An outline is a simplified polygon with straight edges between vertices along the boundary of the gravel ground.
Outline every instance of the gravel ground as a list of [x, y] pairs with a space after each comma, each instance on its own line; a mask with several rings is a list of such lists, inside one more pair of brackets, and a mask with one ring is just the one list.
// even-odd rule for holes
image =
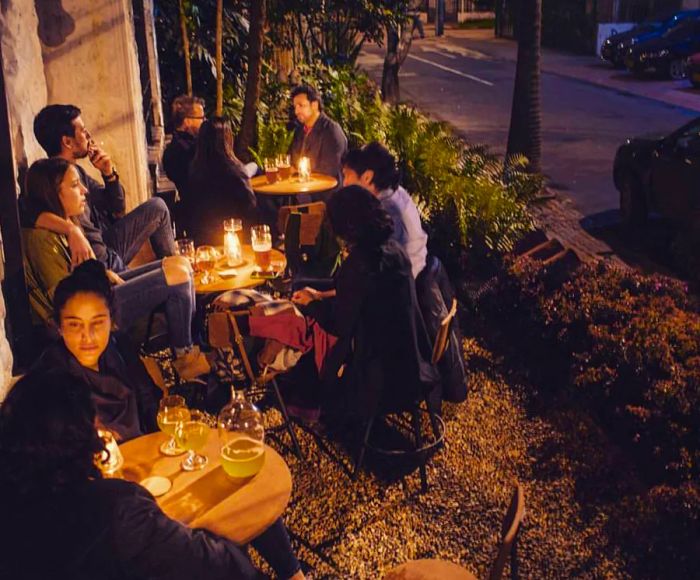
[[[471, 372], [469, 378], [470, 395], [462, 405], [445, 404], [444, 413], [447, 428], [446, 445], [430, 461], [428, 471], [430, 489], [422, 495], [417, 471], [402, 477], [401, 468], [387, 459], [353, 483], [339, 463], [321, 450], [310, 433], [299, 433], [306, 460], [303, 464], [286, 452], [294, 482], [293, 498], [284, 517], [301, 560], [310, 567], [312, 578], [380, 578], [389, 568], [411, 558], [440, 558], [459, 563], [481, 578], [486, 577], [496, 553], [500, 525], [516, 480], [525, 485], [526, 515], [519, 541], [520, 578], [627, 578], [625, 553], [607, 540], [606, 526], [615, 509], [616, 490], [626, 487], [625, 465], [594, 426], [576, 411], [558, 410], [534, 411], [528, 403], [527, 388], [499, 374], [503, 365], [471, 339], [463, 343]], [[336, 444], [333, 452], [348, 463], [348, 454]]]

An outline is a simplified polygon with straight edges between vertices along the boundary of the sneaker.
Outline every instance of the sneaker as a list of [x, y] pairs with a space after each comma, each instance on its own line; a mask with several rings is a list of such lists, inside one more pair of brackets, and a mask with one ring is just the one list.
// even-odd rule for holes
[[184, 354], [179, 356], [173, 363], [174, 367], [181, 379], [187, 381], [202, 375], [207, 374], [211, 371], [211, 366], [207, 358], [201, 351], [198, 346], [194, 346]]

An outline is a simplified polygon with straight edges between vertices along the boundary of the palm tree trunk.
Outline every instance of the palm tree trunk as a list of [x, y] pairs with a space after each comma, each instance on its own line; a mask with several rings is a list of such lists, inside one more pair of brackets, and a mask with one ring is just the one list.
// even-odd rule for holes
[[263, 43], [263, 38], [266, 16], [266, 2], [262, 0], [251, 0], [249, 37], [248, 44], [248, 70], [241, 125], [235, 144], [236, 155], [243, 161], [248, 161], [251, 157], [249, 149], [254, 144], [256, 132], [257, 111], [260, 94], [260, 82], [263, 61], [262, 57]]
[[216, 79], [216, 115], [221, 116], [223, 112], [223, 83], [222, 60], [223, 28], [223, 0], [217, 0], [216, 25], [216, 35], [215, 39], [216, 43], [215, 49]]
[[542, 0], [521, 0], [518, 33], [518, 53], [507, 152], [508, 156], [519, 153], [525, 155], [529, 161], [528, 169], [532, 172], [539, 172], [541, 168], [541, 110], [540, 87], [540, 51]]
[[188, 34], [186, 17], [183, 0], [179, 0], [179, 16], [181, 33], [185, 67], [185, 74], [187, 94], [191, 96], [193, 91], [192, 84], [192, 79], [190, 55], [189, 36]]

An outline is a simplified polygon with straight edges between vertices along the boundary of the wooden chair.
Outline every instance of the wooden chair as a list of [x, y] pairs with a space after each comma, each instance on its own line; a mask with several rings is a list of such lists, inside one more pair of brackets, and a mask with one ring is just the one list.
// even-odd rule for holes
[[[411, 425], [415, 444], [415, 448], [409, 451], [390, 449], [385, 449], [369, 444], [371, 432], [377, 416], [370, 418], [364, 432], [363, 440], [355, 464], [353, 476], [356, 478], [362, 466], [367, 448], [382, 455], [395, 456], [400, 456], [408, 454], [415, 454], [419, 459], [419, 470], [421, 481], [421, 489], [425, 492], [428, 486], [426, 464], [428, 454], [443, 443], [445, 432], [445, 423], [435, 410], [428, 394], [424, 398], [426, 409], [420, 407], [421, 401], [417, 400], [411, 409], [401, 410], [400, 414], [407, 412], [411, 414]], [[457, 302], [454, 298], [450, 309], [441, 322], [433, 347], [431, 362], [434, 366], [441, 360], [447, 348], [451, 323], [456, 315], [457, 307]], [[433, 435], [433, 441], [424, 445], [420, 417], [421, 413], [427, 413], [431, 424]], [[393, 425], [400, 428], [402, 425], [400, 421], [393, 421]], [[390, 412], [382, 415], [387, 416], [395, 413]]]
[[[269, 386], [271, 385], [278, 407], [283, 417], [283, 423], [266, 431], [273, 433], [282, 430], [286, 431], [290, 438], [293, 452], [300, 460], [304, 460], [292, 422], [288, 414], [287, 408], [279, 388], [276, 377], [281, 373], [264, 368], [258, 375], [254, 371], [244, 345], [244, 339], [237, 321], [237, 316], [249, 316], [248, 310], [241, 311], [211, 312], [208, 316], [210, 346], [216, 347], [229, 346], [234, 347], [242, 361], [245, 373], [250, 381], [248, 392], [249, 396], [264, 396], [268, 391]], [[232, 340], [220, 338], [213, 342], [212, 323], [220, 328], [227, 322], [233, 335]], [[217, 333], [220, 337], [226, 333], [219, 330]]]
[[[518, 579], [517, 550], [517, 540], [520, 527], [524, 517], [525, 511], [524, 491], [519, 483], [515, 489], [507, 512], [502, 524], [501, 540], [497, 556], [490, 570], [489, 580], [498, 580], [502, 578], [506, 562], [510, 558], [511, 580]], [[384, 580], [476, 580], [476, 576], [464, 568], [450, 562], [434, 559], [411, 560], [392, 569], [384, 576]]]

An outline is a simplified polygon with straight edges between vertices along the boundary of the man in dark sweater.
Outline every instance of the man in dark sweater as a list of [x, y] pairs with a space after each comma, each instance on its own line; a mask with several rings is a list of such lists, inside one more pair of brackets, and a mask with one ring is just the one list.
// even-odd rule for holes
[[293, 165], [298, 166], [299, 159], [303, 156], [310, 158], [311, 171], [333, 176], [338, 180], [338, 184], [342, 186], [342, 167], [341, 160], [348, 148], [348, 141], [340, 125], [328, 117], [323, 111], [323, 104], [320, 96], [315, 89], [307, 85], [302, 85], [295, 88], [291, 94], [294, 106], [294, 110], [298, 123], [290, 149]]
[[[96, 258], [115, 272], [123, 271], [145, 242], [149, 239], [157, 258], [175, 254], [174, 241], [168, 208], [161, 198], [152, 198], [125, 215], [125, 197], [124, 190], [119, 181], [119, 176], [109, 155], [93, 140], [82, 119], [80, 109], [72, 105], [50, 105], [41, 110], [34, 120], [34, 131], [37, 139], [49, 157], [61, 157], [75, 164], [81, 179], [88, 190], [86, 209], [79, 219], [79, 225], [60, 217], [27, 196], [21, 196], [20, 202], [22, 226], [42, 228], [67, 236], [73, 267], [90, 258]], [[86, 158], [102, 173], [103, 185], [90, 177], [76, 161]]]
[[167, 176], [175, 185], [182, 197], [188, 183], [190, 165], [195, 153], [197, 136], [200, 128], [205, 119], [204, 102], [201, 98], [187, 95], [180, 95], [173, 101], [171, 110], [173, 131], [172, 140], [166, 148], [163, 155], [163, 167]]

